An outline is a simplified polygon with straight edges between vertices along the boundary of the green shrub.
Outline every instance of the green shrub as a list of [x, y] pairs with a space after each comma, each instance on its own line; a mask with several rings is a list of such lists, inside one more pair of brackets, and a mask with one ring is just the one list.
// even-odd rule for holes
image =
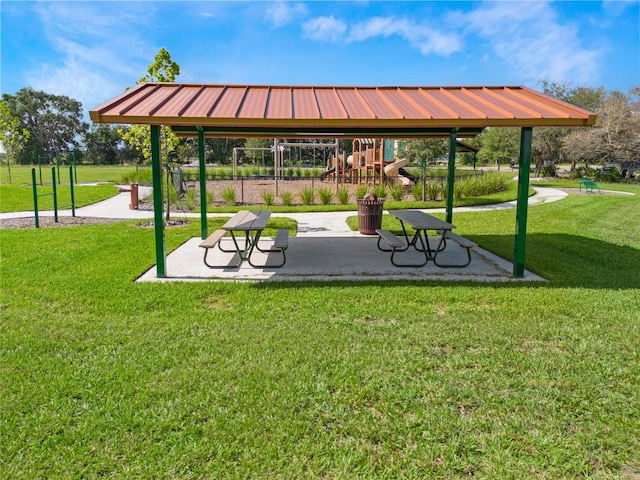
[[280, 198], [284, 205], [288, 206], [292, 205], [293, 201], [293, 196], [292, 192], [288, 191], [284, 191], [280, 192]]
[[232, 206], [236, 205], [236, 191], [235, 187], [231, 186], [225, 188], [222, 192], [222, 197], [224, 201], [227, 206]]
[[349, 192], [348, 188], [344, 187], [339, 187], [337, 194], [338, 199], [340, 203], [340, 204], [345, 205], [348, 203], [349, 199]]
[[393, 184], [389, 185], [388, 189], [392, 199], [396, 201], [402, 201], [404, 198], [405, 193], [404, 192], [404, 187], [401, 182], [398, 182]]
[[442, 189], [439, 183], [435, 182], [428, 182], [425, 189], [426, 197], [431, 201], [436, 201], [439, 199]]
[[374, 186], [373, 193], [380, 199], [385, 199], [387, 195], [387, 193], [386, 186], [383, 184], [379, 184]]
[[359, 185], [356, 190], [356, 199], [362, 199], [369, 191], [369, 189], [367, 185]]
[[186, 192], [185, 199], [186, 207], [188, 210], [192, 210], [198, 207], [199, 207], [198, 198], [199, 198], [195, 189], [188, 189]]
[[557, 167], [554, 163], [550, 165], [546, 165], [542, 167], [541, 171], [541, 175], [544, 177], [556, 177], [557, 173]]
[[271, 190], [263, 190], [261, 193], [261, 197], [267, 206], [269, 206], [273, 205], [275, 197], [275, 193]]
[[151, 168], [140, 168], [135, 171], [128, 172], [121, 177], [120, 183], [126, 185], [136, 183], [140, 185], [144, 185], [149, 186], [153, 184], [152, 173]]
[[300, 193], [300, 198], [303, 205], [313, 205], [314, 203], [315, 192], [313, 188], [311, 187], [303, 187]]
[[422, 183], [418, 182], [419, 183], [415, 183], [412, 187], [412, 194], [416, 202], [417, 201], [422, 201]]
[[574, 168], [574, 169], [570, 174], [570, 178], [573, 179], [580, 179], [584, 177], [594, 178], [596, 173], [596, 170], [588, 167], [582, 166]]
[[318, 194], [322, 205], [327, 205], [331, 204], [332, 200], [333, 200], [334, 194], [331, 188], [327, 187], [323, 187], [318, 189]]

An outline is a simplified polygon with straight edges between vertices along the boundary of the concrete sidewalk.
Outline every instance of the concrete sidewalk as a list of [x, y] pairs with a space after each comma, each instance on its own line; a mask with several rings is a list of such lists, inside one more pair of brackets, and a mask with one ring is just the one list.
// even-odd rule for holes
[[[298, 222], [297, 236], [290, 239], [285, 267], [279, 268], [254, 268], [245, 263], [238, 268], [209, 269], [203, 262], [204, 249], [199, 248], [200, 238], [193, 238], [172, 252], [167, 257], [167, 278], [157, 279], [155, 267], [142, 274], [138, 281], [164, 281], [233, 280], [237, 281], [296, 280], [428, 280], [515, 281], [539, 281], [543, 279], [529, 272], [521, 279], [513, 279], [512, 274], [512, 264], [478, 247], [473, 249], [471, 264], [465, 268], [438, 268], [431, 262], [420, 268], [402, 268], [393, 266], [390, 261], [390, 254], [377, 250], [377, 237], [364, 235], [350, 229], [346, 222], [347, 217], [356, 215], [355, 211], [342, 212], [274, 213], [272, 217], [288, 217]], [[151, 219], [154, 215], [152, 210], [129, 210], [130, 193], [124, 192], [104, 201], [76, 209], [76, 216], [130, 219]], [[556, 201], [566, 197], [566, 193], [556, 189], [535, 187], [536, 194], [529, 198], [529, 206]], [[486, 206], [454, 208], [454, 212], [484, 211], [515, 208], [516, 201]], [[466, 255], [463, 249], [450, 242], [442, 257], [442, 261], [456, 263]], [[231, 262], [233, 255], [216, 250], [210, 253], [210, 260], [223, 265]], [[33, 217], [33, 212], [0, 213], [0, 219]], [[256, 263], [269, 263], [269, 257], [256, 251]], [[139, 194], [142, 199], [151, 193], [151, 187], [139, 187]], [[188, 214], [180, 213], [175, 216], [199, 219], [200, 214]], [[443, 213], [445, 208], [424, 210], [430, 213]], [[411, 255], [418, 254], [408, 250], [404, 261], [411, 262]], [[60, 216], [71, 216], [71, 211], [59, 211]], [[229, 216], [233, 214], [208, 214], [209, 217]], [[53, 216], [53, 212], [40, 212], [41, 216]], [[265, 246], [270, 239], [264, 238]]]

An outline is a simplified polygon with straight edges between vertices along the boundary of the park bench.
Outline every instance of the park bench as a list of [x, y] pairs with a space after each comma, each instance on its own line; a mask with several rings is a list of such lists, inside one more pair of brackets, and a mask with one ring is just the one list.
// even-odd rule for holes
[[591, 179], [587, 177], [583, 177], [580, 181], [580, 184], [579, 191], [582, 191], [583, 186], [587, 194], [592, 194], [594, 193], [594, 189], [597, 189], [598, 193], [602, 193], [601, 192], [597, 183]]

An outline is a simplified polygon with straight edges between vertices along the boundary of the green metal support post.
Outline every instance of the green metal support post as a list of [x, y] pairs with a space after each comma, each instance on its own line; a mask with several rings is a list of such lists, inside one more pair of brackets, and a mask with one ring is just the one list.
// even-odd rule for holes
[[207, 198], [206, 177], [205, 154], [205, 139], [203, 127], [197, 127], [198, 135], [198, 143], [199, 165], [199, 177], [201, 208], [201, 237], [204, 241], [208, 236], [207, 215]]
[[54, 218], [54, 222], [57, 223], [59, 222], [58, 216], [57, 199], [56, 177], [56, 167], [52, 167], [52, 190], [53, 200]]
[[36, 173], [35, 168], [31, 168], [32, 185], [34, 205], [35, 225], [36, 228], [39, 228], [38, 201], [38, 198], [36, 182]]
[[519, 163], [518, 180], [518, 191], [516, 211], [516, 226], [514, 252], [513, 277], [524, 277], [526, 241], [526, 234], [528, 207], [529, 175], [531, 162], [532, 150], [532, 127], [523, 127], [521, 130]]
[[457, 143], [457, 129], [451, 130], [449, 138], [450, 140], [448, 160], [447, 187], [446, 210], [446, 220], [448, 223], [452, 223], [454, 196], [455, 163]]
[[152, 170], [153, 192], [154, 216], [155, 241], [156, 251], [156, 270], [158, 278], [166, 278], [166, 254], [164, 228], [163, 207], [162, 182], [162, 167], [160, 157], [160, 130], [158, 125], [150, 125], [151, 137], [151, 156]]
[[74, 182], [74, 175], [73, 166], [69, 166], [70, 189], [71, 208], [72, 212], [72, 217], [75, 217], [75, 203]]

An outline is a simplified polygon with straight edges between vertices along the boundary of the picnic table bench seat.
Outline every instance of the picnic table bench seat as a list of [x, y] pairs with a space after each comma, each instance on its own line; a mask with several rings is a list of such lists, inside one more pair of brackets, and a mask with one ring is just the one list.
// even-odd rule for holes
[[260, 252], [265, 253], [277, 252], [281, 253], [282, 257], [281, 263], [273, 265], [258, 265], [253, 262], [250, 257], [248, 260], [251, 266], [261, 268], [267, 267], [278, 268], [284, 266], [286, 262], [286, 255], [285, 251], [287, 250], [289, 242], [289, 229], [279, 229], [272, 245], [270, 249], [263, 249], [257, 244], [256, 247]]
[[465, 263], [457, 264], [445, 264], [437, 262], [437, 255], [434, 259], [434, 263], [439, 267], [444, 268], [461, 268], [465, 267], [469, 265], [471, 261], [471, 249], [478, 246], [477, 244], [470, 240], [460, 236], [452, 232], [448, 231], [445, 236], [445, 241], [452, 241], [456, 243], [461, 247], [465, 249], [467, 254], [467, 260]]
[[[423, 267], [428, 261], [428, 257], [426, 253], [424, 262], [413, 264], [397, 263], [395, 260], [395, 256], [397, 252], [402, 252], [408, 250], [408, 245], [402, 239], [386, 229], [375, 229], [378, 236], [377, 246], [380, 251], [391, 251], [391, 263], [397, 267]], [[381, 247], [381, 241], [383, 241], [392, 249], [390, 250]]]
[[206, 266], [210, 268], [235, 268], [241, 265], [242, 259], [240, 259], [236, 264], [230, 265], [229, 264], [223, 265], [215, 265], [208, 262], [207, 258], [209, 251], [217, 246], [221, 251], [229, 253], [236, 251], [234, 250], [225, 250], [220, 246], [220, 242], [227, 232], [228, 231], [222, 230], [216, 230], [211, 234], [204, 240], [199, 244], [200, 247], [205, 249], [204, 257], [203, 260]]

